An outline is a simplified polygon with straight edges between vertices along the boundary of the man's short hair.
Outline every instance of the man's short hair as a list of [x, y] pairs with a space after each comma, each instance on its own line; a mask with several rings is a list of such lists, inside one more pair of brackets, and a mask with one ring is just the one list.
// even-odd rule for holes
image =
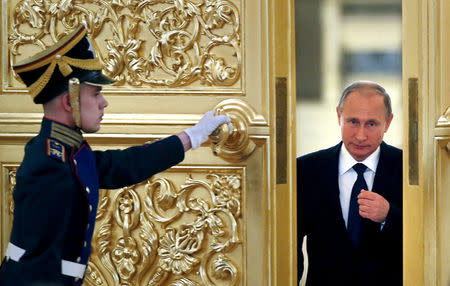
[[338, 103], [338, 110], [339, 114], [342, 114], [343, 109], [345, 101], [349, 94], [357, 90], [365, 89], [369, 89], [374, 91], [378, 94], [384, 97], [384, 101], [386, 117], [386, 120], [388, 120], [392, 114], [392, 110], [390, 96], [382, 86], [375, 82], [367, 81], [356, 81], [347, 86], [342, 93]]

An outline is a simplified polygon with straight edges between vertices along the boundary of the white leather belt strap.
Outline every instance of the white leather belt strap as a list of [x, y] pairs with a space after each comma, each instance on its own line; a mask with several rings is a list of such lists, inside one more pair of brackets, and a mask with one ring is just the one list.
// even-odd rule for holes
[[11, 243], [8, 243], [7, 249], [6, 252], [6, 257], [13, 260], [14, 261], [18, 262], [25, 252], [25, 250], [19, 247], [18, 247]]
[[[61, 272], [63, 274], [72, 277], [79, 278], [83, 278], [86, 269], [86, 265], [73, 262], [65, 260], [62, 260], [61, 267], [62, 265]], [[14, 260], [12, 261], [18, 262], [25, 253], [26, 251], [23, 249], [11, 243], [8, 243], [6, 254], [5, 256], [9, 259]]]
[[73, 277], [79, 278], [83, 278], [85, 273], [86, 265], [73, 262], [65, 260], [62, 260], [62, 274]]

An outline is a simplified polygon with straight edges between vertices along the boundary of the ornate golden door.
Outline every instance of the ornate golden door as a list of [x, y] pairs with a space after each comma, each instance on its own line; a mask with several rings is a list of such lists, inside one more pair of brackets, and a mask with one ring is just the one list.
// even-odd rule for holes
[[405, 118], [404, 163], [404, 285], [433, 285], [446, 286], [450, 285], [450, 124], [450, 19], [450, 1], [432, 0], [403, 0], [403, 86]]
[[42, 114], [41, 106], [35, 105], [10, 69], [12, 64], [49, 46], [82, 22], [86, 25], [103, 64], [105, 73], [119, 81], [117, 85], [103, 90], [109, 103], [100, 133], [85, 136], [94, 149], [122, 148], [154, 140], [180, 132], [198, 121], [207, 109], [230, 114], [235, 128], [227, 138], [223, 130], [197, 150], [189, 151], [181, 164], [136, 185], [117, 190], [102, 190], [91, 257], [84, 285], [294, 285], [296, 279], [295, 198], [295, 96], [292, 17], [292, 1], [229, 0], [102, 0], [92, 1], [76, 0], [23, 0], [19, 1], [2, 1], [1, 28], [0, 160], [1, 184], [1, 257], [8, 242], [14, 203], [11, 198], [17, 168], [21, 162], [25, 143], [39, 131]]

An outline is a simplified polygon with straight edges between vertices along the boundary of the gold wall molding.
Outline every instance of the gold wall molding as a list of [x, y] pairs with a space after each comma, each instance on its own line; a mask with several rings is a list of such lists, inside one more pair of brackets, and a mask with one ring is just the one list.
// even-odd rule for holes
[[449, 127], [450, 125], [450, 108], [449, 106], [446, 110], [446, 112], [440, 116], [437, 126], [440, 127]]
[[[404, 175], [403, 193], [404, 211], [403, 220], [404, 246], [404, 285], [448, 285], [450, 276], [448, 265], [450, 254], [448, 243], [450, 237], [449, 216], [450, 197], [448, 190], [450, 174], [450, 155], [446, 150], [449, 141], [450, 131], [450, 103], [448, 93], [449, 87], [448, 78], [450, 74], [449, 37], [446, 28], [450, 23], [450, 2], [442, 0], [430, 0], [408, 1], [402, 1], [403, 11], [403, 83], [409, 78], [418, 78], [420, 85], [419, 123], [418, 168], [419, 183], [411, 186]], [[408, 171], [408, 166], [415, 163], [408, 158], [409, 149], [404, 148], [404, 170]], [[405, 112], [404, 121], [404, 131], [408, 129], [414, 122], [409, 121], [409, 116]], [[409, 100], [407, 93], [403, 92], [404, 108]], [[404, 147], [409, 144], [408, 137], [404, 137]]]
[[[174, 88], [184, 86], [205, 90], [226, 87], [240, 91], [242, 70], [241, 31], [241, 23], [242, 3], [225, 0], [176, 0], [154, 1], [106, 0], [87, 1], [83, 0], [48, 1], [36, 0], [24, 0], [10, 3], [9, 10], [11, 20], [8, 35], [10, 65], [27, 55], [22, 51], [33, 50], [44, 50], [81, 24], [85, 25], [103, 64], [105, 73], [117, 80], [119, 86]], [[15, 84], [8, 87], [19, 86]]]
[[435, 163], [435, 172], [434, 174], [436, 185], [433, 196], [434, 202], [433, 216], [433, 221], [426, 222], [430, 225], [428, 232], [435, 232], [436, 239], [429, 245], [435, 249], [436, 249], [435, 255], [436, 259], [436, 285], [448, 285], [450, 282], [450, 270], [448, 266], [448, 262], [450, 258], [450, 231], [450, 151], [450, 131], [447, 136], [437, 137], [435, 139], [435, 148], [436, 152]]
[[[197, 123], [204, 114], [156, 114], [152, 113], [146, 114], [118, 113], [106, 113], [102, 122], [102, 125], [113, 125], [117, 124], [121, 125], [125, 124], [130, 125], [150, 125], [154, 124], [175, 125], [184, 125]], [[42, 113], [0, 113], [0, 124], [10, 124], [14, 125], [21, 124], [32, 124], [41, 123], [43, 115]], [[245, 119], [248, 126], [259, 126], [261, 127], [269, 125], [263, 116], [254, 112], [247, 112], [247, 108], [242, 111], [246, 114]], [[231, 106], [236, 106], [235, 109], [240, 108], [241, 104], [237, 104], [241, 100], [233, 100], [224, 102]], [[220, 104], [217, 108], [221, 108]]]
[[[108, 113], [103, 117], [101, 133], [89, 134], [84, 135], [89, 142], [103, 144], [106, 142], [110, 143], [129, 144], [141, 144], [149, 140], [155, 140], [160, 139], [168, 135], [183, 131], [186, 128], [198, 122], [203, 115], [201, 114], [152, 114]], [[39, 132], [43, 114], [41, 113], [0, 113], [0, 142], [13, 144], [18, 143], [25, 143], [32, 138]], [[268, 132], [267, 127], [268, 123], [262, 115], [257, 114], [253, 111], [248, 113], [246, 109], [242, 109], [244, 115], [240, 117], [240, 121], [245, 121], [245, 133], [252, 138], [259, 137], [254, 134], [263, 134]], [[241, 110], [242, 101], [234, 99], [225, 102], [236, 104], [235, 108]], [[178, 127], [181, 129], [173, 131], [173, 127]], [[235, 124], [236, 128], [241, 125]], [[167, 128], [163, 131], [161, 127]], [[118, 128], [122, 128], [120, 133]]]

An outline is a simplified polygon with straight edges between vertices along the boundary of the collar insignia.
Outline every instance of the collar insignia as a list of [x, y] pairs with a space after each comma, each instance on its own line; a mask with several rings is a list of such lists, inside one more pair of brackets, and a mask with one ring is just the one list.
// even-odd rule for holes
[[56, 122], [52, 122], [51, 126], [50, 137], [59, 141], [64, 144], [65, 144], [69, 147], [80, 147], [81, 144], [83, 140], [81, 133], [74, 130], [62, 124], [60, 124]]
[[65, 162], [65, 147], [61, 144], [55, 140], [51, 139], [47, 139], [47, 155], [59, 161], [64, 162]]

